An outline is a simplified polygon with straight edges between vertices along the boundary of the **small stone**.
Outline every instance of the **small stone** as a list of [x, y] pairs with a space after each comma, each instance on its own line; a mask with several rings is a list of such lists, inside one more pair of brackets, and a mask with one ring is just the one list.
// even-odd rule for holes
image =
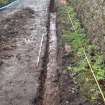
[[66, 101], [66, 104], [69, 104], [69, 101]]

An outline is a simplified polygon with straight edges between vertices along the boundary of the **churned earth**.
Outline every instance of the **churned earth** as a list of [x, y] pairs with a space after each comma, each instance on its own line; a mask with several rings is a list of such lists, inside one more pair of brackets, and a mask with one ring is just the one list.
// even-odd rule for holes
[[[0, 12], [0, 105], [36, 105], [38, 96], [39, 95], [38, 90], [40, 86], [40, 79], [41, 71], [40, 66], [38, 69], [38, 61], [39, 53], [42, 37], [43, 35], [44, 37], [44, 42], [46, 42], [47, 30], [48, 9], [48, 5], [50, 0], [24, 0], [13, 9], [15, 10], [10, 11], [9, 9], [4, 11]], [[46, 43], [43, 43], [41, 56], [41, 59], [44, 55], [44, 50], [45, 52], [44, 44]]]

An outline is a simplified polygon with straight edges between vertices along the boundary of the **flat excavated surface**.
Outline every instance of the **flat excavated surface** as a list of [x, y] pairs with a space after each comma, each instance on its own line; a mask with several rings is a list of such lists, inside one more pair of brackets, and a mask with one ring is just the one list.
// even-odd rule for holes
[[[37, 92], [40, 84], [39, 79], [41, 70], [37, 69], [36, 68], [37, 60], [39, 53], [40, 46], [42, 35], [47, 35], [47, 27], [46, 29], [48, 15], [47, 10], [49, 2], [49, 0], [30, 0], [30, 4], [28, 8], [27, 3], [28, 5], [27, 0], [23, 0], [27, 2], [23, 2], [22, 5], [24, 6], [20, 6], [19, 10], [11, 14], [10, 15], [9, 13], [7, 18], [5, 13], [0, 13], [1, 18], [0, 19], [0, 105], [36, 105], [35, 101], [37, 97]], [[37, 7], [35, 8], [31, 7], [33, 6]], [[5, 15], [3, 18], [1, 16]], [[35, 2], [37, 2], [36, 4], [35, 6]]]

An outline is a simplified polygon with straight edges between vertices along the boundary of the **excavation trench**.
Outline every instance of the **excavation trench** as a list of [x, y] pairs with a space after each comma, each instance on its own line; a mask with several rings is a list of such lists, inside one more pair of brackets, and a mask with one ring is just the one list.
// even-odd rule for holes
[[58, 79], [58, 74], [57, 69], [58, 71], [57, 65], [58, 67], [57, 62], [57, 43], [56, 28], [56, 13], [50, 13], [50, 24], [49, 39], [49, 51], [48, 49], [49, 58], [48, 56], [49, 61], [47, 65], [47, 71], [45, 83], [45, 88], [44, 97], [43, 104], [46, 105], [58, 105], [59, 103], [59, 93], [58, 89], [59, 91], [58, 82], [59, 82]]
[[42, 69], [43, 69], [40, 78], [41, 76], [40, 83], [39, 94], [39, 98], [37, 98], [41, 101], [38, 101], [37, 105], [59, 105], [60, 98], [59, 97], [59, 83], [58, 70], [57, 51], [58, 53], [58, 42], [56, 30], [56, 16], [55, 5], [55, 1], [53, 0], [51, 0], [49, 8], [49, 12], [48, 27], [48, 31], [47, 40], [46, 47], [45, 58], [44, 58], [42, 63], [43, 65]]

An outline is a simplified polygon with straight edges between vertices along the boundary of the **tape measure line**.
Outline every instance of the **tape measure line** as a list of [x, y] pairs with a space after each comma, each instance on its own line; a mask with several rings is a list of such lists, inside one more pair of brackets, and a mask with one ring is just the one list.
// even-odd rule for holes
[[38, 67], [39, 66], [40, 58], [42, 50], [43, 43], [45, 34], [43, 34], [41, 40], [39, 51], [38, 55], [37, 62], [36, 66]]
[[[88, 64], [93, 77], [96, 83], [101, 95], [103, 99], [104, 104], [105, 102], [105, 97], [100, 85], [99, 84], [94, 72], [94, 71], [91, 64], [90, 63], [90, 62], [86, 53], [85, 48], [83, 48], [83, 52], [86, 60]], [[77, 32], [72, 20], [71, 15], [70, 17], [69, 11], [67, 11], [69, 19], [75, 32]]]
[[90, 63], [85, 50], [83, 49], [85, 57], [86, 60], [88, 64], [90, 69], [95, 81], [96, 81], [96, 83], [101, 94], [104, 102], [105, 104], [105, 97], [103, 92], [99, 84], [94, 72], [92, 68], [92, 65]]

